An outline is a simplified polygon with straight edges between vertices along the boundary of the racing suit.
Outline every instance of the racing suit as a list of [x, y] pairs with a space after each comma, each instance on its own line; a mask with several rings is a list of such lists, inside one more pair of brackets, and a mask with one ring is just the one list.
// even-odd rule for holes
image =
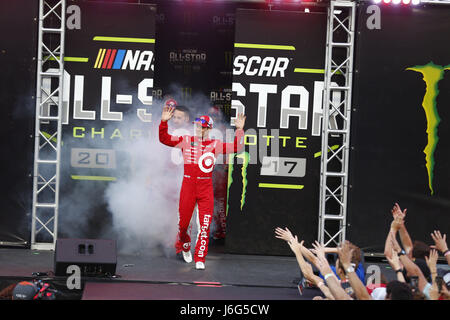
[[180, 192], [179, 209], [179, 229], [175, 247], [177, 253], [190, 250], [191, 239], [187, 231], [196, 203], [198, 207], [198, 216], [199, 230], [195, 249], [194, 258], [195, 262], [204, 262], [208, 249], [210, 225], [212, 221], [214, 209], [214, 200], [212, 178], [212, 173], [215, 165], [216, 155], [223, 153], [237, 153], [242, 150], [244, 143], [244, 131], [238, 128], [235, 133], [235, 138], [233, 143], [224, 143], [218, 140], [212, 139], [205, 139], [203, 140], [199, 137], [186, 135], [181, 137], [177, 136], [173, 136], [168, 133], [168, 125], [166, 121], [161, 121], [159, 128], [159, 141], [167, 146], [180, 148], [183, 154], [184, 168], [184, 176]]

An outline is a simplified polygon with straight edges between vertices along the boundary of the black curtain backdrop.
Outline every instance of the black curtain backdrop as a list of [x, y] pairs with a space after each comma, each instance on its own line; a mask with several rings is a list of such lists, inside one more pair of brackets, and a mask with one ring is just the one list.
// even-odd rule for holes
[[[105, 235], [111, 229], [112, 219], [104, 195], [108, 185], [127, 174], [131, 167], [130, 155], [116, 147], [125, 139], [130, 139], [131, 129], [142, 134], [150, 128], [150, 123], [139, 121], [137, 110], [142, 108], [147, 113], [153, 113], [153, 107], [141, 101], [154, 93], [149, 81], [154, 81], [155, 55], [155, 7], [147, 4], [135, 4], [100, 2], [75, 1], [70, 4], [78, 6], [81, 14], [81, 23], [80, 28], [67, 29], [65, 57], [84, 58], [82, 61], [66, 60], [65, 69], [70, 80], [70, 86], [66, 87], [69, 110], [67, 121], [63, 125], [63, 142], [62, 149], [60, 211], [59, 216], [59, 237], [97, 238]], [[76, 78], [83, 80], [82, 101], [79, 94], [75, 100]], [[74, 103], [82, 103], [82, 110], [96, 114], [75, 115]], [[102, 114], [101, 110], [107, 99], [109, 103], [109, 110], [113, 115]], [[139, 99], [138, 90], [140, 84], [144, 88], [144, 98]], [[125, 96], [129, 102], [118, 103], [118, 96]], [[121, 119], [115, 118], [122, 112]], [[137, 63], [127, 63], [133, 60]]]
[[1, 164], [0, 168], [2, 177], [0, 203], [0, 244], [29, 246], [32, 196], [32, 177], [33, 167], [34, 129], [36, 66], [37, 31], [38, 1], [18, 0], [17, 1], [0, 1], [0, 64], [0, 131], [0, 144], [2, 148]]
[[[357, 244], [378, 252], [383, 252], [384, 243], [392, 218], [390, 211], [396, 201], [402, 209], [407, 208], [406, 225], [413, 240], [420, 240], [433, 244], [430, 233], [437, 228], [448, 235], [450, 223], [449, 145], [450, 115], [450, 71], [440, 70], [450, 64], [450, 48], [448, 41], [450, 34], [450, 9], [446, 6], [422, 6], [414, 8], [405, 8], [379, 5], [381, 29], [368, 29], [367, 20], [373, 15], [367, 13], [369, 4], [359, 7], [353, 106], [356, 110], [352, 116], [351, 156], [350, 167], [351, 171], [348, 218], [348, 238]], [[436, 129], [438, 140], [435, 145], [432, 193], [429, 184], [424, 150], [429, 141], [427, 131], [427, 116], [422, 105], [427, 93], [427, 106], [434, 101], [440, 121]], [[425, 73], [431, 77], [427, 86], [422, 73], [406, 69], [432, 64]], [[442, 72], [442, 81], [431, 80], [436, 73]]]

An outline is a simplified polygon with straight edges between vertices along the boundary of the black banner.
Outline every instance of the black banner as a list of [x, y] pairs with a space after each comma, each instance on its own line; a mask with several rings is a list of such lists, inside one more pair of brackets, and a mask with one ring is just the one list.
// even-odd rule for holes
[[199, 99], [194, 98], [200, 95], [204, 98], [200, 100], [202, 104], [215, 106], [229, 116], [231, 103], [232, 62], [234, 34], [235, 10], [236, 5], [229, 3], [197, 3], [167, 2], [158, 4], [156, 18], [156, 30], [157, 38], [162, 40], [156, 43], [157, 59], [156, 66], [155, 87], [160, 94], [174, 96], [181, 103], [195, 110], [208, 109], [203, 106], [198, 106]]
[[2, 155], [1, 175], [2, 179], [0, 203], [0, 245], [29, 245], [32, 196], [32, 181], [33, 163], [35, 98], [36, 92], [36, 59], [38, 1], [18, 0], [16, 1], [0, 1], [0, 64], [1, 68], [0, 77], [0, 105], [1, 114], [0, 119]]
[[[74, 1], [67, 5], [67, 24], [65, 58], [63, 130], [60, 209], [59, 222], [61, 236], [98, 238], [110, 230], [112, 220], [105, 195], [105, 191], [110, 185], [136, 168], [132, 166], [132, 154], [123, 150], [123, 146], [141, 137], [150, 137], [154, 118], [154, 85], [155, 7], [148, 5]], [[160, 114], [159, 107], [155, 113]]]
[[439, 6], [401, 7], [363, 4], [359, 8], [355, 79], [352, 124], [352, 148], [350, 166], [351, 170], [348, 219], [348, 238], [359, 245], [378, 252], [382, 251], [392, 217], [390, 210], [396, 201], [402, 209], [407, 208], [406, 225], [413, 240], [420, 240], [433, 244], [430, 234], [434, 229], [449, 234], [450, 185], [449, 181], [450, 115], [450, 46], [448, 42], [450, 35], [450, 6]]
[[227, 235], [226, 246], [228, 252], [258, 254], [288, 254], [289, 250], [284, 242], [274, 238], [274, 230], [276, 226], [287, 227], [305, 241], [310, 242], [317, 238], [321, 139], [322, 96], [325, 53], [326, 15], [275, 11], [237, 10], [234, 58], [232, 115], [243, 111], [247, 116], [245, 142], [245, 151], [230, 158], [228, 182], [229, 193]]

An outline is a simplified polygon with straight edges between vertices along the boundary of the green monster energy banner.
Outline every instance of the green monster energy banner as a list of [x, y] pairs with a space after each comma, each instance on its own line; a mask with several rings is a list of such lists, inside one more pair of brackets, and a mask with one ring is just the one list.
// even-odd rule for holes
[[[109, 218], [104, 197], [105, 188], [127, 173], [131, 166], [129, 156], [126, 152], [121, 152], [116, 146], [139, 137], [145, 137], [149, 135], [152, 118], [155, 33], [155, 8], [149, 5], [98, 3], [75, 1], [67, 5], [67, 22], [63, 103], [63, 130], [60, 209], [60, 230], [63, 236], [80, 237], [98, 237]], [[74, 226], [78, 226], [78, 231], [73, 232]]]
[[237, 10], [234, 52], [233, 75], [232, 125], [237, 113], [245, 113], [247, 117], [245, 128], [245, 150], [239, 154], [230, 156], [228, 176], [228, 191], [227, 232], [226, 247], [228, 252], [256, 254], [288, 254], [289, 250], [285, 243], [274, 238], [274, 229], [279, 226], [288, 228], [308, 243], [317, 238], [319, 191], [322, 102], [326, 25], [326, 15], [275, 11]]
[[350, 240], [373, 251], [382, 251], [392, 217], [390, 211], [395, 201], [403, 208], [407, 208], [406, 225], [413, 240], [421, 240], [427, 243], [433, 243], [430, 234], [434, 229], [449, 234], [450, 218], [450, 161], [450, 71], [450, 6], [431, 5], [409, 8], [365, 4], [360, 6], [357, 43], [355, 81], [354, 113], [352, 119], [351, 184], [348, 234]]

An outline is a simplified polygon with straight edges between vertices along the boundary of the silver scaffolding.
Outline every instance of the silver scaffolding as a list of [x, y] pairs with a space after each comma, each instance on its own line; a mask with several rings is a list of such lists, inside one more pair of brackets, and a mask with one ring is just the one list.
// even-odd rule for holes
[[61, 146], [61, 124], [63, 89], [65, 24], [66, 0], [39, 0], [39, 9], [38, 47], [37, 58], [36, 96], [34, 164], [33, 179], [32, 223], [31, 234], [31, 250], [54, 250], [57, 237], [59, 192], [59, 178]]
[[320, 187], [318, 241], [326, 246], [333, 246], [341, 244], [346, 238], [346, 227], [348, 172], [350, 140], [351, 106], [354, 48], [356, 3], [348, 1], [331, 1], [328, 10], [328, 23], [326, 45], [325, 80], [323, 104], [322, 149]]

